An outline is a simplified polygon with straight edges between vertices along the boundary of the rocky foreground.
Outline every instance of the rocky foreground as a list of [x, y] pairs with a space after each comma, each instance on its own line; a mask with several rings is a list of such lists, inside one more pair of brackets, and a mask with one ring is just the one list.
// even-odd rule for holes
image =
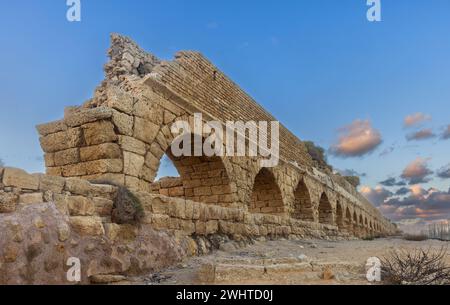
[[[366, 278], [366, 265], [368, 258], [375, 257], [382, 258], [394, 250], [412, 250], [420, 248], [438, 251], [443, 247], [447, 247], [449, 243], [432, 240], [417, 242], [404, 240], [400, 238], [388, 238], [369, 241], [358, 240], [350, 241], [294, 240], [261, 241], [240, 249], [234, 242], [223, 245], [219, 251], [207, 256], [190, 258], [182, 264], [144, 278], [131, 278], [123, 283], [159, 285], [198, 284], [263, 284], [340, 285], [365, 285], [370, 284]], [[446, 264], [450, 264], [450, 254], [445, 257]]]

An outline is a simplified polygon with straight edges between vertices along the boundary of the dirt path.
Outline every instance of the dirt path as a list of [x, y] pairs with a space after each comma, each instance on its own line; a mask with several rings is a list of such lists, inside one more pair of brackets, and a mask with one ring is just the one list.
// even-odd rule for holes
[[[339, 241], [307, 240], [298, 241], [284, 240], [257, 242], [253, 245], [238, 249], [225, 246], [220, 250], [206, 256], [190, 258], [182, 264], [144, 278], [134, 279], [134, 283], [155, 285], [162, 284], [202, 284], [206, 283], [227, 284], [369, 284], [365, 278], [365, 265], [369, 257], [383, 257], [390, 251], [397, 249], [412, 250], [416, 248], [431, 248], [437, 250], [450, 244], [450, 243], [431, 240], [418, 242], [408, 241], [397, 238], [389, 238], [370, 241], [357, 240], [353, 241]], [[215, 273], [215, 277], [211, 278], [209, 282], [204, 280]], [[450, 264], [450, 255], [446, 255], [446, 261]]]

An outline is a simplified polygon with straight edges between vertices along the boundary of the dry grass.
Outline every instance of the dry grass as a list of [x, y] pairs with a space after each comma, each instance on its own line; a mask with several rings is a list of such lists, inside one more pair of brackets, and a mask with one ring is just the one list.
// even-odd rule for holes
[[442, 247], [438, 250], [433, 250], [430, 248], [426, 250], [422, 249], [416, 249], [411, 251], [401, 250], [396, 250], [391, 252], [382, 259], [382, 278], [387, 284], [400, 285], [446, 285], [450, 284], [450, 267], [446, 265], [444, 259], [447, 254], [447, 248]]

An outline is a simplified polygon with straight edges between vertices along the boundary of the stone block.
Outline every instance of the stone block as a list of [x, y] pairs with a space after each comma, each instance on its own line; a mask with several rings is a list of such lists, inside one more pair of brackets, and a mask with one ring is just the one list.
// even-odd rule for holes
[[134, 137], [148, 144], [152, 143], [156, 137], [159, 131], [160, 127], [157, 125], [147, 120], [137, 117], [135, 118], [134, 127]]
[[133, 153], [125, 151], [123, 152], [124, 162], [123, 160], [124, 168], [124, 173], [127, 175], [133, 176], [138, 178], [140, 174], [145, 160], [143, 156]]
[[93, 216], [95, 213], [95, 206], [92, 200], [86, 197], [80, 196], [69, 196], [65, 199], [67, 200], [67, 205], [71, 216]]
[[79, 149], [77, 148], [72, 148], [65, 150], [54, 153], [54, 165], [57, 166], [62, 166], [66, 165], [73, 164], [80, 162], [80, 156]]
[[19, 197], [19, 203], [22, 204], [26, 204], [43, 203], [44, 201], [43, 194], [41, 193], [24, 193], [26, 194], [21, 194]]
[[44, 136], [62, 131], [63, 131], [67, 130], [67, 126], [63, 120], [58, 120], [60, 121], [56, 121], [44, 124], [39, 124], [41, 125], [36, 126], [37, 132], [38, 130], [39, 135]]
[[116, 191], [116, 187], [110, 185], [92, 184], [87, 181], [82, 179], [72, 178], [68, 178], [66, 181], [65, 190], [73, 194], [91, 197], [97, 197], [110, 198], [114, 197], [115, 191]]
[[23, 189], [34, 190], [39, 190], [39, 175], [32, 175], [27, 173], [23, 170], [15, 168], [5, 168], [3, 174], [3, 185], [6, 187], [10, 186], [11, 187], [15, 187]]
[[80, 128], [71, 128], [66, 131], [63, 131], [47, 135], [40, 138], [40, 143], [43, 150], [47, 153], [53, 153], [59, 151], [65, 150], [70, 148], [74, 148], [82, 146], [83, 142], [83, 135]]
[[104, 160], [99, 160], [91, 161], [84, 163], [85, 165], [86, 171], [86, 175], [98, 174], [109, 173], [121, 173], [123, 168], [123, 163], [121, 159], [102, 159]]
[[112, 122], [116, 127], [119, 134], [124, 135], [131, 136], [133, 135], [133, 131], [134, 121], [133, 117], [131, 116], [115, 110], [113, 110]]
[[101, 236], [105, 234], [104, 228], [100, 217], [86, 216], [74, 216], [69, 218], [69, 222], [74, 232], [78, 233], [82, 236]]
[[108, 87], [106, 91], [107, 99], [107, 105], [111, 108], [113, 108], [125, 113], [131, 114], [133, 110], [134, 99], [131, 95], [119, 88], [110, 86], [111, 87]]
[[97, 145], [80, 148], [80, 158], [82, 162], [89, 161], [93, 161], [103, 159], [121, 159], [121, 150], [118, 144], [114, 143], [104, 143]]
[[115, 133], [114, 129], [114, 125], [109, 121], [98, 121], [93, 123], [89, 123], [82, 126], [86, 145], [91, 146], [106, 143], [116, 142], [118, 139]]
[[105, 224], [105, 230], [107, 239], [108, 238], [112, 241], [122, 241], [120, 242], [133, 240], [136, 238], [138, 231], [136, 227], [131, 225], [122, 225], [111, 223], [107, 224]]
[[77, 110], [73, 111], [70, 111], [65, 114], [65, 118], [64, 120], [67, 125], [71, 127], [75, 127], [83, 125], [89, 123], [96, 122], [102, 120], [108, 119], [112, 117], [112, 109], [105, 107], [97, 107], [97, 108]]
[[119, 143], [122, 149], [128, 152], [130, 152], [138, 154], [144, 156], [146, 152], [146, 144], [143, 142], [134, 138], [135, 137], [123, 136], [119, 136]]

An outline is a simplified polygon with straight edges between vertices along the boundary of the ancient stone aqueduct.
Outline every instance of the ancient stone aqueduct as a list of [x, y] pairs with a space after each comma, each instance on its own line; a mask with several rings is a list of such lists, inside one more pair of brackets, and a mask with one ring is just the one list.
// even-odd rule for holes
[[[72, 227], [82, 233], [97, 235], [113, 234], [110, 216], [112, 207], [111, 194], [114, 187], [94, 183], [97, 181], [108, 181], [125, 186], [134, 191], [143, 203], [146, 213], [144, 222], [156, 229], [174, 230], [189, 235], [225, 234], [229, 235], [262, 236], [362, 237], [392, 234], [396, 227], [386, 219], [343, 177], [316, 168], [303, 143], [286, 128], [280, 126], [280, 163], [274, 168], [261, 168], [257, 157], [172, 157], [169, 147], [174, 138], [170, 130], [171, 124], [177, 120], [192, 121], [193, 113], [202, 113], [204, 121], [274, 121], [273, 117], [198, 52], [178, 52], [173, 61], [163, 61], [141, 50], [134, 42], [123, 36], [113, 35], [109, 53], [111, 60], [105, 66], [106, 78], [96, 91], [95, 96], [80, 107], [68, 107], [62, 120], [37, 126], [41, 145], [45, 153], [46, 175], [30, 175], [16, 169], [7, 168], [0, 171], [0, 192], [12, 202], [50, 201], [65, 202]], [[164, 153], [171, 158], [180, 175], [180, 178], [166, 178], [154, 181]]]

